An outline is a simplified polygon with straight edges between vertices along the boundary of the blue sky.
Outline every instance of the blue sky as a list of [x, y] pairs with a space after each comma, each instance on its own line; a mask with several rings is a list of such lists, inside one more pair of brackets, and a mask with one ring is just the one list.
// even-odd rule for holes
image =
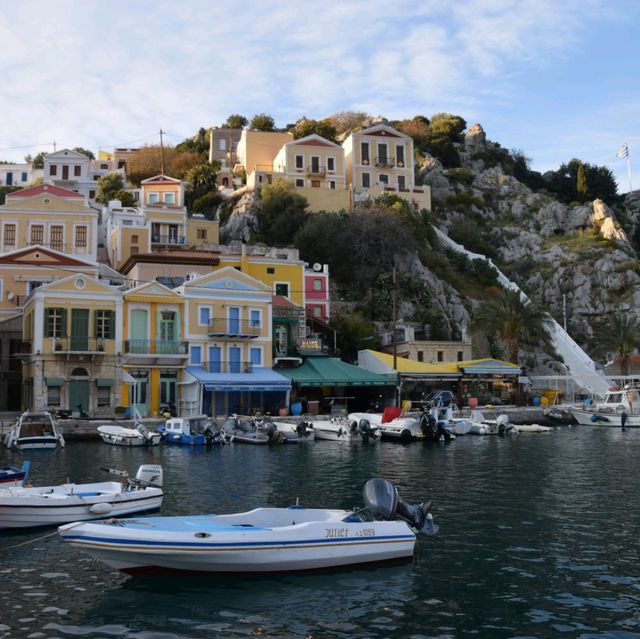
[[270, 113], [280, 127], [303, 116], [318, 119], [342, 110], [359, 110], [393, 119], [448, 111], [483, 125], [488, 137], [506, 148], [523, 150], [537, 170], [553, 169], [574, 157], [612, 169], [623, 193], [629, 189], [626, 161], [615, 158], [622, 142], [630, 144], [633, 188], [640, 188], [640, 86], [638, 79], [640, 0], [432, 0], [414, 1], [397, 0], [289, 1], [222, 3], [215, 0], [151, 1], [97, 0], [92, 2], [23, 0], [0, 14], [3, 82], [0, 92], [0, 159], [20, 161], [25, 154], [64, 146], [96, 149], [156, 143], [160, 127], [174, 144], [201, 128], [220, 124], [232, 113]]

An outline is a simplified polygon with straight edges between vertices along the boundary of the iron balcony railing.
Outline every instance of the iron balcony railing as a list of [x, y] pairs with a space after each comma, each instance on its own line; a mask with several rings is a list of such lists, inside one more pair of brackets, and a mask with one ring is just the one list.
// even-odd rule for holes
[[315, 165], [311, 165], [306, 167], [306, 175], [310, 177], [324, 177], [326, 173], [326, 170], [324, 166]]
[[151, 242], [157, 244], [180, 245], [184, 245], [186, 242], [186, 238], [183, 236], [166, 235], [156, 234], [152, 234], [151, 238]]
[[202, 369], [209, 373], [251, 373], [253, 370], [253, 365], [251, 362], [229, 361], [214, 361], [210, 362], [204, 362], [200, 364]]
[[221, 318], [212, 318], [209, 322], [208, 332], [209, 336], [224, 337], [247, 338], [255, 338], [259, 336], [261, 331], [261, 322], [258, 320], [252, 320]]
[[107, 343], [112, 340], [104, 338], [96, 338], [80, 336], [73, 336], [69, 337], [59, 337], [53, 338], [53, 352], [58, 353], [101, 353], [107, 351]]
[[159, 355], [188, 355], [188, 342], [176, 340], [155, 340], [131, 339], [125, 341], [124, 351], [128, 354]]
[[395, 166], [395, 158], [386, 156], [377, 156], [375, 159], [375, 163], [376, 167], [391, 167]]

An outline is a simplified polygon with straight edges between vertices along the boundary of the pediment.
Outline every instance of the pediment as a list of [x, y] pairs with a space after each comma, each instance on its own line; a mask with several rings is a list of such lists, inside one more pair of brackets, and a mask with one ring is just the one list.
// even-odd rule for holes
[[79, 260], [62, 253], [37, 245], [10, 252], [0, 255], [0, 265], [6, 265], [27, 266], [40, 265], [83, 268], [97, 270], [97, 265], [91, 262]]
[[199, 277], [190, 280], [184, 283], [185, 290], [190, 288], [199, 289], [208, 289], [220, 291], [224, 291], [228, 293], [237, 292], [271, 292], [271, 288], [258, 280], [232, 267], [225, 267]]

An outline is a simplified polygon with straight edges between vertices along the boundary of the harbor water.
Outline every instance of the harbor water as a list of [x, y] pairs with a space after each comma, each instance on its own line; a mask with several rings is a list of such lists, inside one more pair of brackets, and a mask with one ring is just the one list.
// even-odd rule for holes
[[[164, 446], [147, 449], [119, 448], [99, 442], [71, 442], [61, 452], [32, 452], [30, 481], [35, 485], [107, 480], [101, 466], [118, 467], [134, 474], [141, 463], [162, 463], [165, 475], [165, 498], [161, 515], [247, 510], [259, 506], [287, 506], [297, 502], [305, 506], [350, 508], [361, 505], [362, 484], [373, 475], [394, 480], [406, 502], [431, 498], [439, 535], [419, 538], [414, 562], [395, 566], [276, 577], [175, 577], [144, 579], [126, 577], [61, 542], [52, 529], [0, 533], [0, 638], [78, 638], [177, 639], [255, 637], [301, 638], [492, 637], [640, 638], [640, 430], [601, 429], [594, 427], [560, 427], [549, 433], [498, 437], [464, 436], [448, 444], [345, 443], [319, 442], [304, 445], [257, 447], [237, 443], [207, 450]], [[1, 448], [0, 465], [21, 463], [20, 455]]]

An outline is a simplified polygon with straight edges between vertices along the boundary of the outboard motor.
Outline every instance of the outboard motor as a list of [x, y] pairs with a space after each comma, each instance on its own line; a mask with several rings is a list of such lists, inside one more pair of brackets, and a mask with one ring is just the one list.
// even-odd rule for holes
[[153, 435], [148, 429], [145, 425], [140, 423], [136, 426], [135, 430], [137, 430], [147, 442], [151, 441], [153, 437]]
[[266, 433], [269, 439], [269, 441], [273, 441], [275, 437], [277, 432], [277, 428], [275, 424], [272, 422], [267, 422], [263, 427], [264, 432]]
[[300, 438], [306, 437], [308, 434], [308, 424], [307, 422], [303, 420], [298, 423], [296, 427], [296, 432]]
[[352, 420], [349, 424], [350, 432], [352, 434], [356, 434], [358, 431], [358, 423], [356, 420]]
[[396, 486], [389, 481], [381, 478], [375, 478], [366, 482], [363, 491], [363, 499], [366, 507], [376, 519], [389, 521], [400, 519], [406, 522], [415, 530], [426, 534], [433, 535], [438, 531], [438, 525], [433, 522], [433, 518], [430, 512], [431, 502], [415, 505], [405, 504], [399, 497]]
[[370, 424], [369, 420], [362, 418], [358, 423], [358, 431], [360, 434], [364, 443], [368, 443], [370, 439], [375, 437]]
[[423, 434], [425, 439], [431, 441], [437, 441], [439, 437], [438, 425], [435, 419], [431, 413], [424, 412], [420, 419], [420, 428]]
[[137, 471], [135, 479], [132, 483], [143, 486], [153, 486], [162, 487], [163, 481], [163, 471], [162, 466], [154, 464], [149, 464], [145, 465], [141, 465]]
[[437, 437], [438, 441], [450, 441], [455, 438], [455, 435], [448, 430], [446, 426], [447, 426], [446, 422], [438, 421], [436, 427], [437, 425]]
[[504, 435], [509, 433], [512, 429], [508, 419], [508, 415], [500, 414], [496, 420], [496, 424], [498, 428], [499, 435]]

